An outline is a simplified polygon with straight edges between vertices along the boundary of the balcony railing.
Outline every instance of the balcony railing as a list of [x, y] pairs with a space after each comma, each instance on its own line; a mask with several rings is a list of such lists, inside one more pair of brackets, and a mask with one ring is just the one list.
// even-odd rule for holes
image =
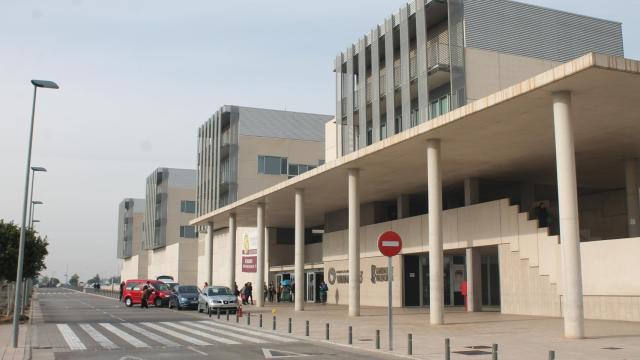
[[409, 69], [410, 79], [415, 79], [417, 76], [417, 53], [416, 49], [414, 49], [410, 51], [409, 56]]
[[394, 66], [394, 87], [398, 88], [401, 84], [401, 63], [399, 58], [398, 60], [394, 61], [393, 68]]
[[427, 63], [429, 72], [436, 71], [439, 69], [444, 69], [448, 70], [450, 66], [450, 59], [449, 44], [441, 43], [437, 43], [433, 44], [429, 44], [427, 49], [428, 59]]

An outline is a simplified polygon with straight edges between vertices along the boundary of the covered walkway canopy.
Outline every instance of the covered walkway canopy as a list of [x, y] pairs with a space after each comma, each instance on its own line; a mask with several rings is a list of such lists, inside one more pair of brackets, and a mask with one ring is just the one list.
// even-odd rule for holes
[[571, 91], [578, 186], [582, 187], [605, 188], [624, 188], [624, 160], [640, 156], [640, 65], [638, 61], [597, 54], [588, 54], [577, 59], [393, 136], [214, 211], [193, 220], [191, 225], [204, 225], [212, 221], [214, 228], [225, 228], [230, 214], [236, 214], [237, 226], [256, 227], [256, 208], [260, 202], [265, 204], [265, 227], [294, 227], [294, 194], [296, 189], [305, 189], [305, 223], [307, 227], [323, 225], [326, 212], [348, 208], [347, 172], [351, 168], [360, 169], [360, 203], [392, 199], [401, 194], [425, 191], [427, 186], [427, 139], [440, 139], [443, 186], [462, 182], [467, 177], [487, 177], [512, 180], [523, 179], [537, 183], [556, 184], [553, 112], [553, 92]]

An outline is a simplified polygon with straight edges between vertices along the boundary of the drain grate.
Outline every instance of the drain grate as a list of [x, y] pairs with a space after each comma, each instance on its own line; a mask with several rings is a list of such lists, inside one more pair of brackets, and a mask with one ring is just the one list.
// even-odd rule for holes
[[601, 349], [608, 350], [620, 350], [624, 348], [616, 347], [605, 347]]
[[484, 351], [480, 350], [464, 350], [462, 351], [453, 351], [453, 353], [464, 355], [474, 356], [475, 355], [484, 355], [491, 354], [491, 352]]

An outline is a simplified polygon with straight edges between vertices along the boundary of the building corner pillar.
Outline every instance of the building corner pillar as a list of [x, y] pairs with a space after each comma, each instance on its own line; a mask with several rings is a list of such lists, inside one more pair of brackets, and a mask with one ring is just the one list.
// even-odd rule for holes
[[628, 236], [631, 238], [636, 237], [640, 237], [640, 201], [637, 178], [638, 174], [638, 159], [630, 159], [625, 162], [625, 175], [626, 193], [627, 215]]
[[265, 243], [264, 245], [265, 233], [265, 204], [260, 202], [257, 206], [257, 261], [256, 267], [257, 275], [257, 280], [253, 287], [254, 292], [256, 295], [256, 307], [264, 307], [264, 292], [263, 288], [265, 276], [264, 271], [265, 255], [264, 251]]
[[229, 260], [228, 265], [228, 278], [227, 282], [230, 289], [234, 290], [235, 281], [236, 257], [236, 234], [237, 230], [236, 225], [236, 216], [233, 212], [229, 215], [228, 236], [229, 234], [228, 255], [227, 255]]
[[427, 141], [427, 170], [428, 192], [428, 220], [429, 228], [428, 232], [429, 236], [428, 240], [429, 244], [429, 265], [430, 307], [429, 311], [430, 315], [430, 323], [433, 325], [440, 325], [444, 323], [444, 313], [443, 250], [442, 227], [442, 179], [440, 162], [441, 156], [440, 139], [431, 139]]
[[477, 312], [481, 311], [482, 303], [482, 294], [481, 271], [481, 261], [480, 250], [477, 248], [470, 247], [466, 249], [466, 254], [465, 261], [466, 259], [467, 287], [467, 296], [466, 303], [468, 312]]
[[360, 315], [360, 243], [359, 239], [360, 223], [360, 210], [359, 187], [359, 169], [348, 169], [348, 253], [349, 275], [349, 315], [353, 317]]
[[575, 160], [575, 152], [571, 114], [571, 93], [567, 91], [553, 93], [553, 105], [558, 191], [560, 234], [562, 259], [563, 289], [563, 303], [564, 331], [565, 337], [577, 339], [584, 338], [584, 318], [579, 226], [576, 171]]
[[295, 287], [295, 311], [304, 311], [304, 296], [305, 292], [304, 285], [304, 276], [305, 240], [304, 203], [304, 189], [296, 189], [294, 202], [295, 212], [294, 228], [295, 234], [295, 252], [294, 265]]
[[213, 231], [214, 226], [213, 222], [207, 222], [207, 235], [205, 247], [206, 259], [207, 259], [206, 264], [207, 267], [206, 272], [206, 280], [210, 286], [212, 284], [213, 268], [213, 235], [214, 229]]

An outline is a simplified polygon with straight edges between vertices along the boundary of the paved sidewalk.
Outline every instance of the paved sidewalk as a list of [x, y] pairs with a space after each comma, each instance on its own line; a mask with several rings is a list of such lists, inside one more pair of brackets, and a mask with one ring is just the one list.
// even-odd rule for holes
[[[623, 360], [640, 359], [640, 323], [612, 321], [586, 320], [586, 340], [568, 340], [563, 337], [563, 324], [561, 319], [529, 316], [505, 315], [495, 312], [467, 313], [459, 308], [446, 309], [445, 326], [429, 326], [428, 309], [414, 308], [396, 308], [394, 312], [394, 354], [407, 355], [407, 334], [413, 333], [413, 357], [421, 359], [444, 359], [444, 338], [450, 338], [451, 348], [451, 359], [491, 359], [491, 344], [499, 344], [499, 359], [548, 359], [549, 350], [556, 351], [556, 359], [568, 360], [599, 359]], [[387, 308], [363, 307], [359, 318], [349, 318], [346, 306], [311, 304], [305, 304], [305, 312], [295, 313], [292, 305], [268, 304], [262, 310], [249, 305], [244, 307], [245, 315], [251, 312], [251, 327], [258, 327], [258, 316], [263, 313], [263, 328], [272, 330], [272, 310], [275, 309], [277, 320], [277, 331], [285, 333], [288, 327], [288, 317], [292, 318], [293, 335], [304, 337], [306, 320], [310, 320], [310, 339], [325, 341], [325, 323], [330, 323], [330, 342], [347, 345], [349, 325], [353, 327], [353, 347], [375, 350], [375, 330], [380, 329], [382, 352], [387, 350]], [[246, 317], [239, 320], [246, 327]], [[476, 355], [463, 352], [481, 352]], [[229, 322], [235, 322], [233, 315]]]
[[0, 325], [0, 360], [23, 360], [27, 354], [26, 350], [27, 338], [27, 330], [28, 324], [21, 324], [19, 327], [19, 341], [18, 348], [12, 348], [12, 326], [10, 323]]

